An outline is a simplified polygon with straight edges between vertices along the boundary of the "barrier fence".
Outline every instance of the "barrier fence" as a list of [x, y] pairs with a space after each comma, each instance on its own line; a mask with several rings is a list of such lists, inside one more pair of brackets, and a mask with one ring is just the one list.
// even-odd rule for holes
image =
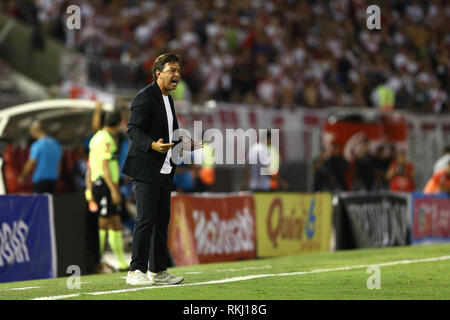
[[47, 195], [9, 195], [0, 197], [0, 282], [18, 281], [36, 279], [56, 277], [56, 252], [53, 213], [53, 206], [51, 196]]
[[[233, 193], [173, 194], [171, 201], [171, 220], [169, 228], [169, 248], [175, 265], [187, 265], [299, 254], [334, 250], [405, 245], [419, 243], [450, 242], [450, 198], [447, 194], [427, 195], [420, 193], [391, 193], [385, 192], [332, 194], [328, 193], [250, 193]], [[66, 275], [67, 268], [72, 265], [79, 266], [84, 275], [95, 271], [91, 254], [89, 237], [97, 238], [96, 228], [90, 228], [95, 219], [90, 219], [82, 193], [59, 195], [12, 195], [0, 196], [0, 282], [49, 278]]]
[[410, 212], [411, 226], [411, 241], [413, 244], [420, 243], [448, 241], [450, 240], [450, 202], [447, 194], [425, 195], [421, 193], [413, 193], [411, 196], [411, 208]]
[[171, 200], [171, 221], [169, 229], [169, 249], [176, 265], [194, 264], [212, 262], [219, 262], [244, 259], [253, 259], [256, 255], [256, 218], [253, 198], [251, 194], [193, 195], [174, 194]]
[[334, 218], [336, 234], [336, 250], [377, 247], [402, 246], [410, 243], [409, 234], [409, 230], [410, 226], [408, 217], [409, 207], [409, 200], [410, 195], [398, 193], [380, 192], [357, 194], [359, 193], [343, 193], [335, 195], [334, 204]]
[[256, 193], [254, 196], [256, 217], [257, 243], [257, 257], [267, 257], [289, 255], [311, 252], [320, 252], [329, 251], [330, 247], [332, 209], [331, 202], [331, 194], [325, 193], [308, 194], [296, 193]]
[[87, 246], [89, 237], [95, 232], [95, 238], [98, 239], [98, 231], [89, 229], [87, 212], [83, 194], [56, 194], [10, 195], [0, 196], [0, 282], [6, 282], [39, 279], [67, 276], [67, 268], [72, 265], [78, 266], [83, 274], [93, 273], [93, 259], [89, 258], [92, 251]]

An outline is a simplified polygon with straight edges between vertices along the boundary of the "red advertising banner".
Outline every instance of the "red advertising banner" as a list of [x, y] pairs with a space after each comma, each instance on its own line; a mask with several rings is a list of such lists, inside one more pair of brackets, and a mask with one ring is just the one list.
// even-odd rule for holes
[[176, 265], [188, 265], [215, 262], [221, 262], [255, 258], [256, 248], [256, 228], [253, 195], [196, 195], [176, 194], [171, 197], [171, 219], [169, 230], [168, 246]]
[[432, 195], [424, 195], [420, 193], [412, 193], [412, 222], [411, 243], [431, 242], [437, 242], [450, 241], [450, 199], [446, 194]]
[[341, 121], [343, 122], [329, 123], [327, 122], [324, 128], [324, 145], [329, 150], [334, 143], [340, 146], [343, 154], [347, 161], [353, 161], [355, 155], [358, 151], [364, 139], [368, 139], [370, 143], [377, 145], [381, 143], [383, 135], [383, 127], [378, 123], [356, 123]]
[[407, 137], [407, 126], [405, 118], [399, 113], [394, 111], [388, 112], [378, 112], [374, 110], [348, 109], [343, 109], [332, 113], [324, 124], [322, 140], [323, 144], [326, 149], [330, 149], [332, 145], [337, 144], [342, 148], [342, 152], [347, 161], [353, 161], [355, 154], [357, 154], [364, 140], [368, 140], [372, 151], [375, 151], [377, 147], [384, 143], [393, 144], [403, 149], [406, 145]]

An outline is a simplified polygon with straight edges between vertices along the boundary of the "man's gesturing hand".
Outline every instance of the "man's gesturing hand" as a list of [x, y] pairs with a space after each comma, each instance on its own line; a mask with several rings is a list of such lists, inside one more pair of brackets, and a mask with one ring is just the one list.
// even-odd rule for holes
[[168, 152], [168, 150], [175, 144], [173, 143], [163, 143], [163, 139], [161, 138], [157, 141], [152, 143], [151, 148], [156, 151], [164, 154]]
[[203, 148], [205, 144], [205, 143], [203, 140], [197, 141], [187, 138], [188, 139], [182, 140], [185, 138], [182, 136], [180, 136], [180, 140], [183, 141], [184, 146], [184, 148], [190, 151], [192, 151]]

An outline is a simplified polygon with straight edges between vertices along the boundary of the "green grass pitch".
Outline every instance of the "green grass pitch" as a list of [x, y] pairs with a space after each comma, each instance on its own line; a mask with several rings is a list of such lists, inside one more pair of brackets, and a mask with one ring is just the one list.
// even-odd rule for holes
[[[450, 244], [351, 250], [273, 258], [169, 268], [169, 271], [176, 275], [184, 276], [185, 280], [182, 285], [140, 287], [125, 285], [125, 273], [81, 276], [80, 288], [68, 289], [67, 284], [68, 277], [61, 278], [5, 283], [0, 284], [0, 299], [16, 300], [29, 299], [47, 299], [152, 300], [295, 300], [313, 299], [350, 300], [391, 299], [412, 300], [417, 299], [450, 300]], [[370, 265], [379, 265], [379, 288], [368, 289], [368, 278], [375, 275], [367, 271]]]

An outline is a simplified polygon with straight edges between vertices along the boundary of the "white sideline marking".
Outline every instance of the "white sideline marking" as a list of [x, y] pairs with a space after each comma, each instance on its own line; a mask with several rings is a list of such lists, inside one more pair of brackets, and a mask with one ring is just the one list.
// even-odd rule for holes
[[[32, 286], [28, 287], [22, 287], [12, 288], [0, 289], [0, 291], [15, 291], [28, 290], [33, 289], [44, 288], [41, 286]], [[91, 282], [81, 282], [79, 284], [88, 284]]]
[[158, 285], [142, 287], [105, 291], [82, 293], [66, 295], [42, 297], [33, 299], [34, 300], [55, 300], [80, 296], [81, 295], [104, 295], [108, 294], [132, 292], [136, 291], [156, 289], [171, 287], [196, 286], [202, 285], [217, 284], [241, 281], [267, 277], [288, 276], [302, 275], [338, 271], [345, 271], [364, 268], [371, 266], [378, 266], [380, 267], [407, 264], [429, 262], [449, 260], [450, 256], [441, 256], [439, 257], [428, 258], [409, 260], [404, 260], [394, 261], [376, 264], [375, 263], [371, 264], [358, 265], [324, 269], [319, 269], [308, 271], [301, 271], [285, 273], [251, 275], [228, 278], [220, 280], [214, 280], [202, 282], [173, 285], [172, 286], [168, 285], [158, 286]]
[[33, 287], [20, 287], [14, 288], [2, 289], [5, 291], [9, 290], [13, 291], [26, 290], [32, 289], [41, 288], [41, 286], [35, 286]]
[[[266, 269], [272, 267], [269, 265], [266, 266], [252, 267], [233, 268], [225, 269], [211, 270], [207, 271], [212, 273], [215, 272], [232, 272], [249, 270]], [[200, 274], [205, 273], [205, 271], [201, 272], [202, 271], [192, 271], [190, 272], [180, 273], [186, 275]], [[126, 279], [126, 276], [123, 276], [122, 279]]]
[[57, 300], [67, 298], [76, 297], [82, 295], [80, 294], [70, 294], [68, 295], [62, 295], [58, 296], [46, 297], [31, 299], [34, 300]]
[[227, 269], [223, 269], [215, 270], [218, 272], [231, 272], [245, 270], [251, 270], [262, 269], [271, 268], [270, 264], [269, 266], [268, 264], [267, 266], [253, 267], [234, 268]]

